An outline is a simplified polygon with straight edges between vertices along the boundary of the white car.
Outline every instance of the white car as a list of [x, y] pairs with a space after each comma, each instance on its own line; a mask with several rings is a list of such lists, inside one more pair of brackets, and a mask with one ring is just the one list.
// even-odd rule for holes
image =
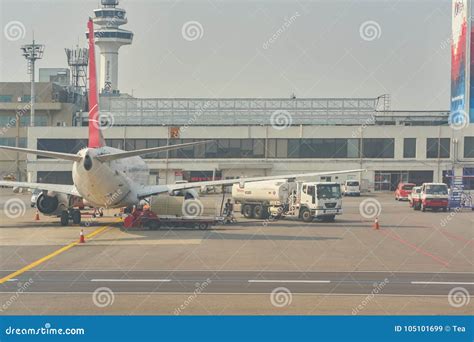
[[343, 185], [343, 192], [344, 196], [360, 196], [360, 182], [356, 180], [346, 180], [344, 184]]

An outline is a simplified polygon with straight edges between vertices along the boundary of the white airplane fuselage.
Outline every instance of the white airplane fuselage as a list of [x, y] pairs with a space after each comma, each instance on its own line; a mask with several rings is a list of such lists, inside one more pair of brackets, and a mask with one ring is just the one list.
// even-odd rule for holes
[[83, 199], [95, 206], [108, 208], [123, 207], [133, 205], [138, 203], [138, 190], [148, 183], [149, 170], [145, 162], [141, 157], [137, 156], [114, 160], [106, 162], [100, 161], [94, 157], [101, 155], [125, 152], [122, 150], [106, 146], [98, 148], [84, 148], [77, 153], [83, 158], [80, 162], [74, 162], [72, 170], [72, 175], [75, 187]]

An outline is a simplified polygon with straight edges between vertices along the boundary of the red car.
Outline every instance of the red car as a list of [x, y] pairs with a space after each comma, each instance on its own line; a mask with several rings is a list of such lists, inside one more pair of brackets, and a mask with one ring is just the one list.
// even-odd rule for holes
[[410, 199], [408, 197], [412, 190], [416, 185], [417, 184], [411, 183], [399, 183], [396, 190], [395, 191], [395, 200], [399, 201], [402, 200], [406, 200]]

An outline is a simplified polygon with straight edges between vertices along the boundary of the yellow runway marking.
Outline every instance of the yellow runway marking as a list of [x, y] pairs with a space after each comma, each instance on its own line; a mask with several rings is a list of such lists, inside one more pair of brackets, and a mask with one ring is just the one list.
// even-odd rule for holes
[[[79, 244], [79, 241], [77, 241], [69, 244], [39, 259], [20, 269], [0, 279], [0, 284], [4, 283], [13, 278], [24, 273], [24, 272], [28, 271], [45, 262], [66, 251]], [[86, 239], [91, 238], [104, 231], [109, 226], [104, 226], [100, 228], [85, 236]]]

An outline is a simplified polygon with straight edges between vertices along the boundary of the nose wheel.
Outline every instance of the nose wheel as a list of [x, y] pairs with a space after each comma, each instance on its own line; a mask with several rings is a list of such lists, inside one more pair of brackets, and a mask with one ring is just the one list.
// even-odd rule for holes
[[74, 224], [80, 224], [81, 222], [81, 215], [80, 210], [76, 209], [72, 209], [68, 210], [65, 210], [61, 212], [60, 218], [60, 222], [61, 226], [65, 226], [69, 225], [70, 220]]

